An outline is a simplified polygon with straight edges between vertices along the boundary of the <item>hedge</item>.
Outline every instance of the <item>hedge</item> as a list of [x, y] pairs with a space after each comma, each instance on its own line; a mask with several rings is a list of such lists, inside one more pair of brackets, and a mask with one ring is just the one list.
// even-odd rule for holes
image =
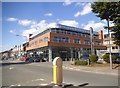
[[98, 60], [98, 56], [93, 54], [89, 57], [91, 63], [92, 62], [97, 62]]
[[[104, 56], [103, 54], [103, 58], [105, 62], [110, 63], [110, 61], [109, 54], [105, 54]], [[115, 62], [117, 58], [116, 56], [112, 55], [111, 54], [112, 59], [112, 63], [116, 63]]]
[[86, 60], [77, 60], [73, 63], [76, 65], [87, 65], [88, 64]]

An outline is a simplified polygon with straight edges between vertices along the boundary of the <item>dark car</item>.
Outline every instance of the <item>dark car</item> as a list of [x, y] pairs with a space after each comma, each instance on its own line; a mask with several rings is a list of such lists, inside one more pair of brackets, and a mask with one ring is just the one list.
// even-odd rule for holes
[[117, 57], [116, 61], [115, 62], [115, 63], [120, 64], [120, 57]]
[[40, 57], [35, 57], [33, 58], [34, 62], [40, 62]]
[[25, 62], [29, 63], [34, 62], [34, 61], [33, 57], [29, 57], [25, 59]]

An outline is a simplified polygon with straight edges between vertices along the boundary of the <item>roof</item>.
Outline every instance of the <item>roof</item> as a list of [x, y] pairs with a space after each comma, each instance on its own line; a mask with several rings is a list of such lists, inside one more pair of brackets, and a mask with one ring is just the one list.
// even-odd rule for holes
[[[88, 30], [80, 28], [69, 26], [64, 25], [55, 23], [53, 23], [49, 25], [45, 28], [47, 29], [44, 29], [40, 32], [32, 35], [30, 38], [32, 38], [36, 36], [40, 33], [48, 29], [53, 28], [59, 28], [69, 30], [80, 32], [86, 33], [90, 33], [90, 30]], [[98, 34], [98, 32], [93, 31], [94, 34]]]

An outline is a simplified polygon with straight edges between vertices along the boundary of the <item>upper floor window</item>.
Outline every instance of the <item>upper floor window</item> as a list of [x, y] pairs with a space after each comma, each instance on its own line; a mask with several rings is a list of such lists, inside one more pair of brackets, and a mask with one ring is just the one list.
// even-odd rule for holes
[[34, 42], [33, 41], [31, 45], [30, 43], [30, 47], [33, 46], [34, 46]]
[[113, 46], [112, 49], [118, 49], [118, 46]]
[[44, 42], [47, 42], [48, 41], [48, 37], [45, 37], [44, 40]]
[[61, 42], [65, 42], [69, 43], [70, 39], [66, 37], [54, 36], [54, 41]]
[[35, 45], [39, 44], [38, 43], [38, 41], [35, 41]]
[[42, 39], [41, 40], [40, 38], [39, 43], [42, 43]]
[[80, 40], [78, 39], [74, 39], [74, 43], [76, 44], [80, 44]]
[[90, 40], [86, 40], [85, 39], [84, 44], [90, 45], [91, 44]]
[[115, 38], [115, 36], [113, 32], [111, 35], [111, 38]]
[[106, 34], [105, 33], [104, 38], [109, 38], [109, 36], [110, 35]]
[[98, 41], [97, 40], [96, 45], [102, 45], [102, 43]]

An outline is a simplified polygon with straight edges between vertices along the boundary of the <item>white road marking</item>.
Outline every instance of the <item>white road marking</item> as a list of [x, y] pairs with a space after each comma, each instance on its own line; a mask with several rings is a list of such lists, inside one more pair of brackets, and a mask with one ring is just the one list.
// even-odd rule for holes
[[16, 86], [14, 85], [9, 85], [12, 86]]
[[52, 80], [51, 83], [54, 83]]
[[44, 79], [40, 78], [42, 79], [37, 79], [25, 82], [28, 83], [38, 81], [44, 81]]
[[11, 70], [15, 68], [13, 67], [8, 68]]
[[49, 84], [47, 84], [40, 84], [38, 85], [45, 86]]
[[33, 81], [38, 81], [41, 80], [39, 81], [44, 81], [44, 79], [37, 79]]
[[21, 86], [19, 83], [17, 86]]

